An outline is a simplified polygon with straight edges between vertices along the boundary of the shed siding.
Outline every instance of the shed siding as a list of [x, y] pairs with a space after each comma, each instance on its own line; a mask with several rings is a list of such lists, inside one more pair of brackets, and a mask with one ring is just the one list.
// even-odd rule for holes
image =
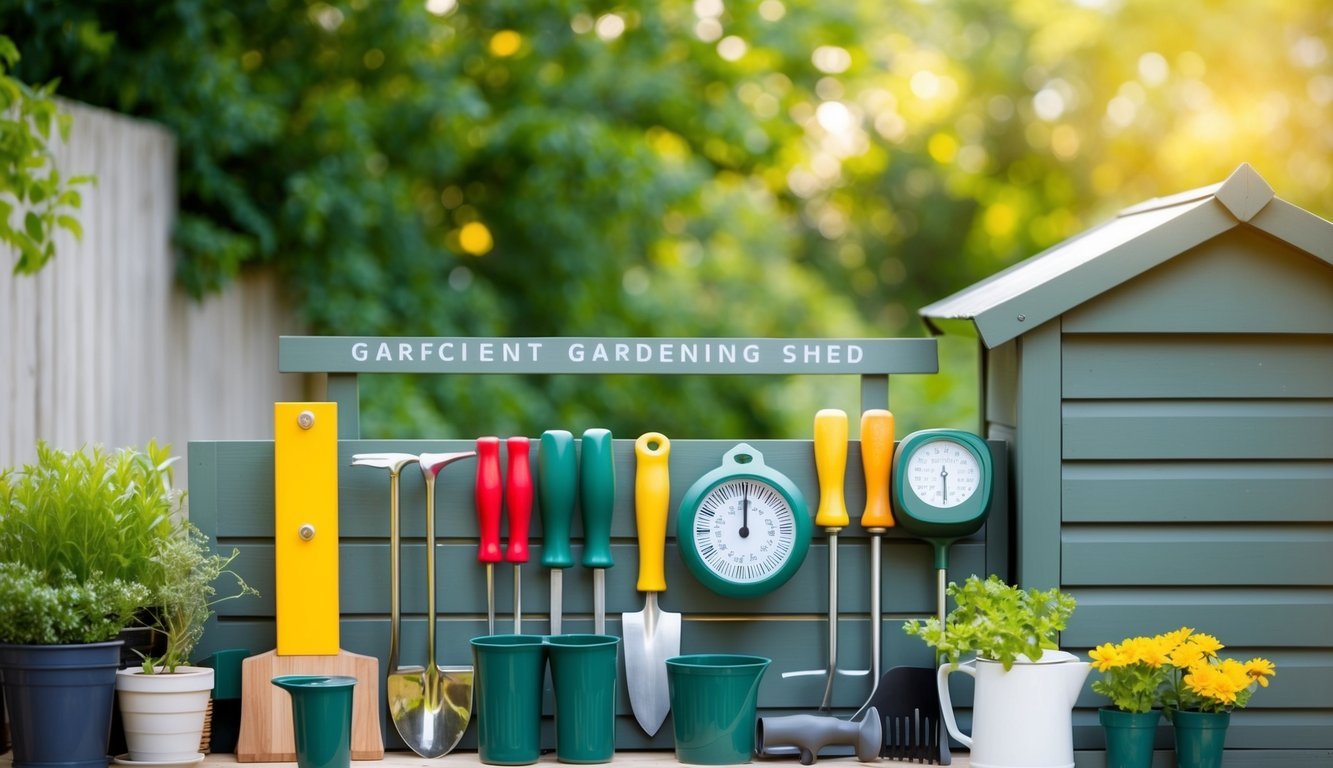
[[[1060, 584], [1081, 602], [1062, 644], [1076, 650], [1128, 636], [1166, 631], [1184, 625], [1217, 635], [1237, 657], [1266, 656], [1278, 663], [1278, 677], [1246, 710], [1234, 714], [1228, 749], [1333, 749], [1333, 495], [1333, 274], [1323, 262], [1248, 227], [1238, 227], [1068, 312], [1061, 320]], [[1090, 746], [1095, 719], [1080, 719], [1080, 746]], [[1101, 698], [1085, 693], [1083, 706], [1097, 706]], [[1031, 444], [1022, 446], [1015, 463], [1024, 462]]]

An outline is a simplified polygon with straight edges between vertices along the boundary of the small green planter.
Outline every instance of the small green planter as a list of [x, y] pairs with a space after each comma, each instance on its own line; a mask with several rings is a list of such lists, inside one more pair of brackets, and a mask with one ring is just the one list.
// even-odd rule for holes
[[1154, 743], [1161, 714], [1160, 709], [1144, 713], [1129, 712], [1113, 708], [1104, 707], [1099, 710], [1099, 720], [1106, 735], [1106, 768], [1150, 768], [1153, 760]]
[[1227, 729], [1229, 725], [1230, 712], [1215, 713], [1177, 710], [1171, 716], [1175, 729], [1175, 741], [1177, 768], [1221, 768]]

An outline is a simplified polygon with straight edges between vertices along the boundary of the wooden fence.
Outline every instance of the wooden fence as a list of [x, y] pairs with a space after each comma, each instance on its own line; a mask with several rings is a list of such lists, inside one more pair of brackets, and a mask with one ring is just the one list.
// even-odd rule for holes
[[[94, 174], [97, 186], [83, 188], [82, 241], [60, 234], [56, 258], [34, 277], [12, 275], [14, 253], [0, 249], [0, 468], [32, 460], [37, 439], [68, 449], [96, 442], [111, 447], [143, 445], [151, 438], [171, 443], [182, 456], [190, 439], [252, 439], [272, 436], [272, 401], [304, 399], [304, 377], [277, 374], [277, 339], [280, 334], [301, 332], [294, 315], [282, 303], [276, 283], [268, 274], [247, 275], [220, 294], [196, 303], [174, 285], [171, 234], [176, 208], [176, 139], [163, 127], [79, 104], [61, 102], [74, 119], [70, 140], [56, 148], [56, 164], [63, 174]], [[176, 482], [183, 486], [185, 461], [181, 461]]]

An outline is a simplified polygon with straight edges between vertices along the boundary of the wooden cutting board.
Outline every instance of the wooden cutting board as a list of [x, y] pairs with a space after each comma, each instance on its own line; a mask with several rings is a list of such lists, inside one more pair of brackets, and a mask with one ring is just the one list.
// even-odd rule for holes
[[296, 760], [290, 694], [270, 683], [272, 678], [283, 674], [355, 676], [351, 754], [353, 760], [379, 760], [385, 755], [380, 727], [379, 664], [375, 657], [348, 652], [339, 647], [338, 564], [337, 431], [336, 403], [274, 403], [275, 570], [277, 649], [244, 660], [242, 668], [242, 712], [236, 752], [237, 762], [288, 762]]

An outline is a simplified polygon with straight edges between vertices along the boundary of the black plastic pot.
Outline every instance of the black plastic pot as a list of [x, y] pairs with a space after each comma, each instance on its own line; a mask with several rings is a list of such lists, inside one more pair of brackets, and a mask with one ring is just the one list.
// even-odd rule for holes
[[122, 640], [78, 645], [22, 645], [0, 644], [0, 677], [10, 720], [14, 764], [34, 768], [105, 768], [116, 676]]

